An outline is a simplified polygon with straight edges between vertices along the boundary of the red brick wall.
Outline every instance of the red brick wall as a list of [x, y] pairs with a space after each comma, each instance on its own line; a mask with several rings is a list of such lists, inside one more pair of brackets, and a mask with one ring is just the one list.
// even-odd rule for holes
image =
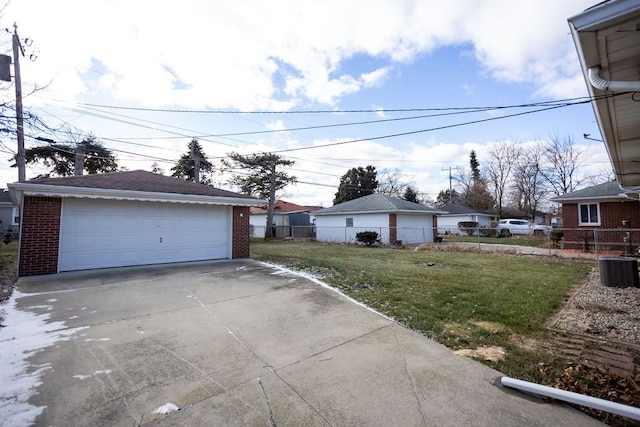
[[621, 242], [626, 229], [622, 225], [622, 220], [630, 220], [630, 227], [634, 229], [640, 228], [640, 203], [635, 201], [629, 201], [621, 202], [617, 201], [615, 202], [600, 202], [600, 226], [580, 226], [579, 223], [578, 203], [563, 204], [562, 208], [565, 248], [570, 249], [583, 249], [585, 244], [585, 239], [592, 244], [594, 243], [594, 234], [593, 230], [603, 230], [620, 229], [620, 232], [614, 231], [607, 232], [603, 231], [598, 232], [599, 242]]
[[26, 276], [57, 273], [61, 210], [61, 198], [24, 196], [22, 211], [18, 275]]
[[232, 258], [248, 258], [250, 254], [249, 244], [250, 242], [249, 207], [244, 207], [234, 206], [233, 209], [232, 232]]
[[433, 234], [433, 238], [434, 242], [437, 241], [438, 231], [437, 215], [434, 214], [432, 217]]
[[394, 213], [390, 213], [389, 216], [389, 244], [394, 245], [397, 240], [397, 215]]

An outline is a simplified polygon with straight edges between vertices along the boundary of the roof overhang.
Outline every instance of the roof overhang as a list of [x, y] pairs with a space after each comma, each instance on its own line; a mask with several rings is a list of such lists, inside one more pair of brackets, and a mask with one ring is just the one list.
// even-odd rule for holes
[[238, 206], [256, 206], [264, 203], [263, 199], [243, 198], [187, 194], [148, 192], [94, 188], [48, 185], [28, 183], [23, 183], [8, 184], [11, 197], [15, 204], [21, 205], [25, 195], [32, 196], [58, 197], [65, 198], [81, 198], [115, 200], [162, 202], [215, 205]]
[[328, 212], [324, 213], [318, 211], [312, 214], [315, 216], [346, 215], [379, 214], [388, 214], [392, 213], [399, 214], [426, 215], [432, 215], [445, 214], [449, 212], [437, 210], [424, 211], [418, 210], [386, 210], [382, 211], [378, 210], [379, 211], [364, 211]]
[[592, 106], [618, 182], [624, 187], [640, 187], [640, 2], [636, 0], [613, 0], [603, 2], [569, 19], [569, 24], [589, 93], [593, 99]]
[[497, 214], [483, 213], [475, 213], [471, 212], [467, 213], [454, 213], [446, 212], [444, 213], [440, 213], [439, 215], [443, 216], [447, 216], [451, 217], [456, 216], [479, 216], [491, 218], [492, 217], [497, 217]]
[[604, 196], [596, 197], [598, 196], [582, 197], [570, 197], [552, 198], [551, 200], [557, 203], [564, 204], [573, 203], [596, 202], [619, 202], [640, 201], [640, 194], [636, 192], [629, 192], [621, 190], [620, 194], [616, 195]]

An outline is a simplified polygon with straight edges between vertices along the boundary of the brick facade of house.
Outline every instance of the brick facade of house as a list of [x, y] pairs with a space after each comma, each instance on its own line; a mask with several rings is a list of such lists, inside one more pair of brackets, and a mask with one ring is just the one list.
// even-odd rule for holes
[[[636, 201], [615, 201], [611, 202], [599, 202], [600, 226], [589, 226], [579, 225], [579, 203], [562, 203], [562, 210], [564, 237], [564, 248], [569, 249], [590, 250], [597, 241], [599, 246], [613, 250], [622, 249], [624, 245], [623, 240], [627, 231], [622, 221], [629, 220], [631, 229], [640, 229], [640, 203]], [[640, 243], [640, 232], [632, 232], [632, 241]]]
[[58, 255], [60, 232], [61, 208], [61, 198], [25, 196], [23, 201], [19, 258], [19, 267], [18, 272], [19, 276], [27, 276], [57, 273], [58, 263]]
[[250, 255], [250, 211], [249, 207], [245, 207], [233, 206], [232, 233], [232, 259], [241, 258], [248, 258]]

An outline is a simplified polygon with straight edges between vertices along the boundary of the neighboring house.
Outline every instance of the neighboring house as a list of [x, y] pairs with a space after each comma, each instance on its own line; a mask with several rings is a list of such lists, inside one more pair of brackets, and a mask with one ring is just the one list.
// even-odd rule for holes
[[609, 155], [618, 183], [625, 188], [640, 187], [640, 105], [638, 94], [640, 86], [640, 2], [636, 0], [617, 0], [601, 2], [568, 20], [598, 125]]
[[[273, 222], [274, 234], [275, 237], [313, 237], [315, 234], [315, 229], [313, 213], [322, 207], [304, 206], [277, 199], [275, 202]], [[261, 204], [260, 206], [252, 207], [250, 213], [251, 237], [264, 237], [267, 220], [268, 204]]]
[[496, 221], [496, 214], [486, 211], [477, 209], [457, 203], [453, 203], [443, 206], [442, 209], [448, 213], [438, 215], [438, 234], [468, 234], [458, 228], [458, 223], [463, 222], [477, 222], [480, 228], [492, 228], [492, 221]]
[[11, 230], [13, 236], [16, 236], [19, 230], [19, 207], [12, 201], [8, 190], [0, 190], [0, 236], [3, 236], [7, 230]]
[[18, 276], [25, 276], [56, 273], [66, 271], [179, 262], [249, 257], [249, 207], [261, 204], [262, 200], [204, 185], [140, 170], [132, 171], [68, 177], [36, 179], [8, 185], [12, 200], [21, 207], [21, 225], [18, 268]]
[[374, 231], [378, 233], [382, 244], [392, 244], [401, 243], [410, 244], [428, 242], [433, 242], [437, 229], [437, 215], [446, 212], [418, 204], [376, 193], [316, 211], [316, 240], [325, 242], [344, 243], [356, 243], [356, 233], [364, 231]]
[[638, 199], [638, 194], [622, 190], [616, 181], [611, 181], [550, 199], [562, 205], [562, 216], [564, 239], [564, 248], [569, 249], [590, 249], [597, 242], [601, 247], [606, 246], [612, 249], [624, 247], [623, 239], [627, 228], [640, 228], [640, 203]]

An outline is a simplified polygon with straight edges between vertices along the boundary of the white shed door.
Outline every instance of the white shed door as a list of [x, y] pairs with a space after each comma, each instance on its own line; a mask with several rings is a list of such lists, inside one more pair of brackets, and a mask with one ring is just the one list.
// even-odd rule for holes
[[58, 266], [60, 271], [68, 271], [100, 268], [204, 260], [223, 259], [230, 257], [231, 232], [229, 207], [220, 206], [151, 202], [75, 199], [63, 199]]

